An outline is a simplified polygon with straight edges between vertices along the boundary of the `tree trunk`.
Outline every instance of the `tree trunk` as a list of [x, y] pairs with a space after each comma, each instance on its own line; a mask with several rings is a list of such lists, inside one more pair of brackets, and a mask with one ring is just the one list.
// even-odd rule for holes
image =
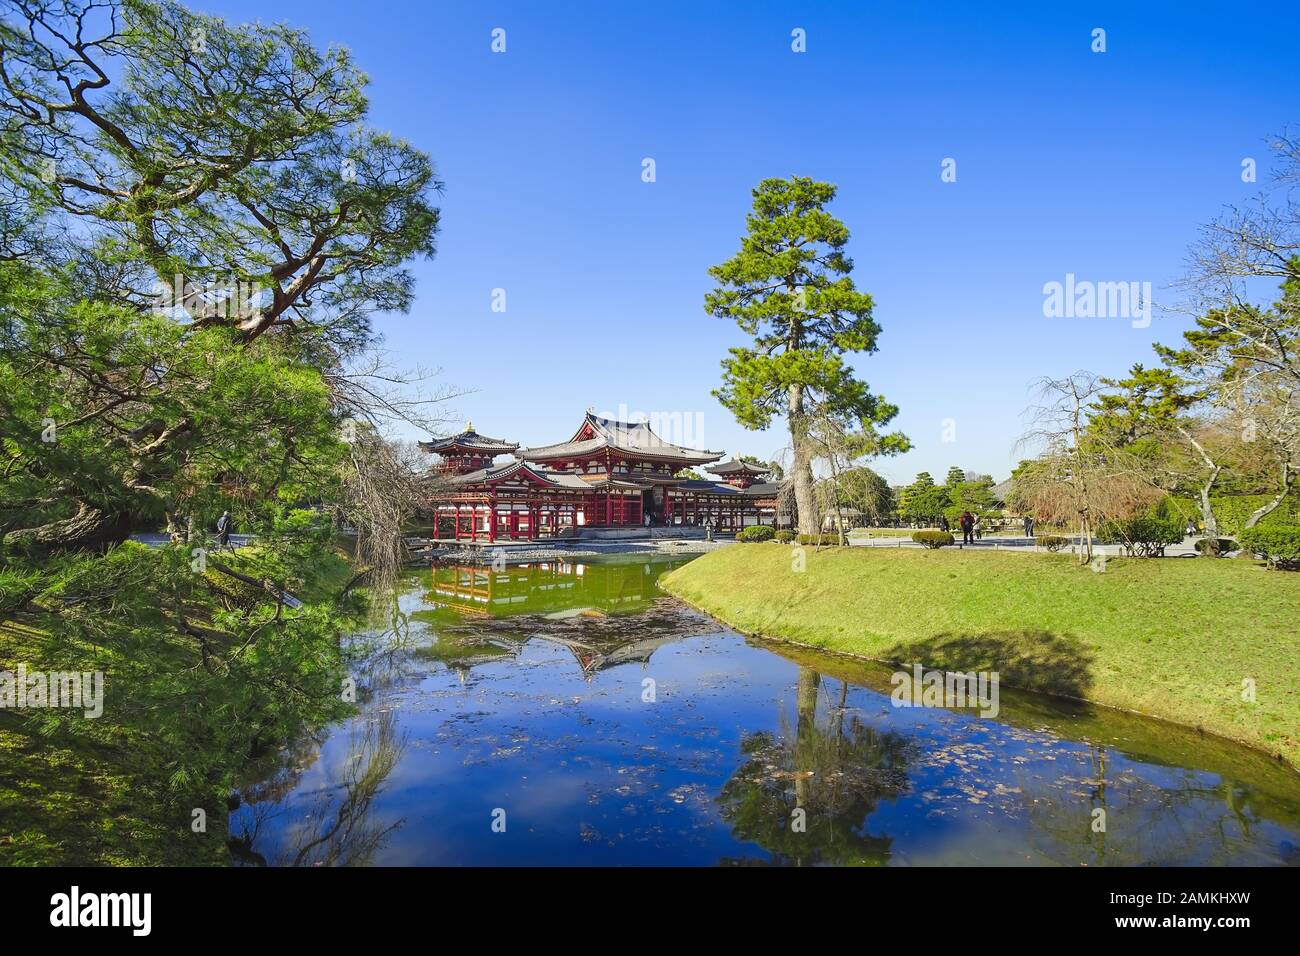
[[1209, 477], [1200, 489], [1198, 497], [1205, 529], [1206, 536], [1212, 538], [1218, 538], [1218, 524], [1211, 505], [1210, 494], [1217, 482], [1222, 466], [1215, 463], [1202, 446], [1186, 429], [1179, 429], [1182, 436], [1192, 447], [1205, 465], [1210, 471]]
[[803, 386], [791, 385], [788, 392], [789, 410], [788, 418], [793, 450], [793, 470], [791, 475], [795, 496], [799, 534], [814, 535], [818, 533], [816, 503], [814, 499], [813, 481], [811, 467], [811, 451], [807, 437], [807, 426], [803, 404]]
[[837, 464], [836, 451], [828, 445], [828, 455], [831, 473], [830, 485], [834, 499], [834, 506], [837, 525], [837, 542], [839, 546], [846, 546], [846, 539], [844, 528], [844, 508], [841, 494], [840, 481], [840, 474]]
[[801, 666], [798, 671], [796, 699], [797, 720], [795, 746], [795, 769], [797, 773], [795, 780], [796, 806], [803, 807], [807, 805], [810, 795], [810, 773], [815, 767], [804, 765], [809, 749], [809, 745], [816, 737], [816, 712], [820, 683], [820, 673], [812, 668]]
[[1207, 537], [1218, 538], [1218, 531], [1217, 520], [1214, 514], [1210, 498], [1210, 493], [1216, 483], [1220, 468], [1215, 465], [1208, 480], [1199, 491], [1198, 498]]
[[1279, 506], [1291, 489], [1292, 474], [1289, 462], [1283, 462], [1282, 467], [1282, 482], [1281, 491], [1268, 503], [1255, 510], [1244, 524], [1244, 528], [1252, 528], [1264, 517], [1268, 515]]
[[130, 533], [130, 522], [127, 516], [108, 512], [80, 501], [78, 511], [74, 516], [36, 527], [13, 530], [4, 536], [6, 545], [14, 549], [28, 551], [36, 556], [44, 556], [55, 552], [98, 549], [126, 540]]

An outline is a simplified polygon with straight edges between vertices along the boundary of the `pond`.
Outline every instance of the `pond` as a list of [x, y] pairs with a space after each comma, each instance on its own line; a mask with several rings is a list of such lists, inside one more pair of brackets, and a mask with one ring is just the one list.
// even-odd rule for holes
[[889, 669], [746, 638], [662, 595], [655, 582], [678, 563], [623, 558], [617, 560], [544, 562], [505, 570], [443, 565], [411, 578], [391, 629], [356, 636], [360, 713], [292, 749], [271, 778], [245, 788], [229, 822], [233, 863], [248, 865], [694, 865], [759, 864], [1300, 865], [1300, 776], [1253, 751], [1167, 724], [1098, 708], [1003, 691], [996, 720], [963, 709], [892, 707]]

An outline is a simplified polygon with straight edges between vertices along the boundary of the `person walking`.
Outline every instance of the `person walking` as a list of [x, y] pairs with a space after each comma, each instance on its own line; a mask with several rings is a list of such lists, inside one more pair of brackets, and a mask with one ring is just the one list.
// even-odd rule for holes
[[1033, 538], [1034, 518], [1030, 515], [1025, 515], [1023, 519], [1024, 529], [1024, 533], [1027, 538]]
[[975, 514], [973, 522], [973, 529], [976, 540], [982, 540], [982, 532], [983, 530], [981, 516]]
[[959, 518], [959, 525], [963, 534], [963, 544], [974, 544], [973, 529], [974, 518], [969, 511], [963, 511]]
[[230, 537], [232, 525], [232, 520], [228, 511], [223, 511], [217, 522], [216, 526], [218, 533], [218, 541], [221, 548], [225, 548], [229, 547]]
[[950, 530], [950, 526], [946, 516], [941, 514], [938, 519], [938, 524], [939, 530], [946, 532]]

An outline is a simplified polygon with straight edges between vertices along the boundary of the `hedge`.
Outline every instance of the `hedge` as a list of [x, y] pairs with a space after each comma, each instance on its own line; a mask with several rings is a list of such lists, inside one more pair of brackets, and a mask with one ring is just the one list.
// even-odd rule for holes
[[928, 529], [915, 531], [912, 535], [912, 540], [929, 549], [936, 549], [955, 544], [955, 537], [949, 532]]
[[1204, 556], [1211, 556], [1216, 557], [1225, 555], [1232, 551], [1238, 550], [1238, 543], [1228, 538], [1204, 538], [1194, 542], [1195, 551]]
[[[1244, 523], [1255, 510], [1271, 501], [1273, 495], [1241, 495], [1237, 496], [1211, 496], [1211, 507], [1217, 519], [1219, 533], [1226, 537], [1238, 537], [1244, 529]], [[1260, 520], [1259, 525], [1300, 525], [1300, 494], [1293, 491], [1270, 513]], [[1176, 497], [1168, 499], [1185, 520], [1201, 521], [1201, 512], [1199, 502], [1191, 498]]]
[[1285, 525], [1261, 524], [1241, 532], [1240, 540], [1243, 547], [1258, 556], [1265, 559], [1273, 568], [1293, 569], [1300, 568], [1300, 525]]
[[1145, 516], [1131, 519], [1103, 522], [1098, 532], [1098, 540], [1107, 544], [1120, 544], [1129, 554], [1144, 557], [1163, 556], [1166, 545], [1179, 543], [1184, 539], [1185, 521], [1180, 516], [1168, 517]]
[[837, 546], [841, 543], [837, 534], [800, 534], [797, 539], [799, 544], [803, 545], [822, 546]]
[[1040, 535], [1035, 538], [1037, 545], [1047, 549], [1052, 552], [1058, 552], [1069, 543], [1069, 539], [1063, 536], [1047, 534], [1049, 535]]

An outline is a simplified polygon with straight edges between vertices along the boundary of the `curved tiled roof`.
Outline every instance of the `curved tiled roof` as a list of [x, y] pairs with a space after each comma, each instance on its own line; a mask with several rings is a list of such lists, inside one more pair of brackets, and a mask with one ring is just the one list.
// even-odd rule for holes
[[551, 445], [520, 449], [517, 454], [522, 457], [536, 460], [571, 456], [576, 457], [591, 453], [606, 447], [608, 443], [602, 439], [593, 438], [581, 441], [560, 443]]
[[616, 477], [608, 478], [603, 474], [588, 480], [579, 475], [568, 472], [544, 470], [520, 459], [505, 465], [489, 467], [447, 478], [452, 485], [475, 485], [491, 483], [510, 478], [522, 471], [536, 479], [556, 488], [583, 491], [616, 488], [634, 490], [648, 490], [654, 487], [654, 483], [642, 482], [633, 479]]
[[781, 487], [780, 483], [775, 482], [763, 483], [755, 483], [746, 488], [742, 488], [729, 484], [697, 479], [681, 481], [677, 487], [682, 490], [695, 493], [714, 494], [725, 496], [748, 497], [771, 497], [779, 493]]
[[467, 423], [467, 428], [458, 434], [445, 438], [419, 442], [420, 448], [426, 452], [441, 453], [448, 450], [459, 448], [496, 454], [512, 453], [518, 448], [518, 444], [482, 435], [474, 431], [472, 423]]
[[624, 422], [600, 417], [588, 412], [583, 423], [568, 442], [518, 450], [519, 457], [534, 460], [581, 457], [608, 448], [633, 456], [689, 464], [706, 464], [722, 457], [722, 452], [693, 449], [667, 442], [654, 433], [647, 422]]
[[483, 482], [500, 480], [511, 476], [521, 469], [526, 469], [538, 477], [545, 479], [548, 477], [526, 467], [526, 463], [519, 459], [503, 466], [493, 466], [453, 476], [447, 480], [454, 484], [474, 484]]
[[733, 460], [708, 467], [706, 470], [713, 474], [720, 475], [747, 474], [754, 475], [767, 474], [771, 473], [771, 468], [763, 465], [741, 460]]

